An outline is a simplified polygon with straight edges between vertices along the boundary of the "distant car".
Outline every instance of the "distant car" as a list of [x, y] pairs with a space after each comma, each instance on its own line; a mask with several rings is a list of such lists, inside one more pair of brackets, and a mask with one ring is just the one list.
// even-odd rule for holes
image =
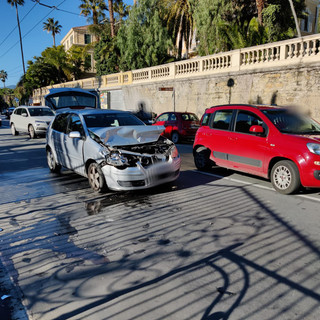
[[58, 113], [48, 129], [46, 148], [48, 166], [52, 172], [59, 172], [62, 166], [88, 178], [92, 190], [102, 192], [108, 188], [112, 190], [135, 190], [148, 188], [176, 180], [179, 176], [181, 161], [178, 151], [174, 143], [160, 135], [164, 128], [160, 126], [147, 126], [139, 119], [129, 112], [113, 110], [89, 109], [82, 110], [65, 110]]
[[93, 108], [100, 108], [100, 100], [98, 95], [96, 91], [93, 92], [79, 88], [53, 88], [45, 97], [45, 105], [51, 108], [52, 110], [57, 111], [62, 110], [68, 108], [74, 109]]
[[320, 124], [310, 118], [294, 112], [288, 108], [283, 108], [268, 106], [246, 105], [224, 105], [208, 108], [202, 118], [200, 127], [196, 135], [193, 148], [194, 159], [196, 167], [201, 170], [206, 170], [216, 165], [264, 177], [270, 179], [275, 190], [284, 194], [294, 193], [300, 186], [320, 188]]
[[164, 125], [165, 129], [162, 135], [170, 139], [176, 144], [182, 140], [193, 140], [200, 123], [198, 117], [194, 113], [186, 112], [166, 112], [159, 115], [155, 120], [153, 125]]
[[10, 124], [12, 135], [17, 135], [21, 132], [29, 134], [31, 139], [33, 139], [40, 135], [45, 135], [45, 134], [50, 123], [53, 119], [54, 115], [53, 111], [49, 108], [45, 106], [20, 106], [15, 109], [10, 118]]
[[5, 114], [7, 119], [9, 119], [11, 115], [15, 109], [15, 107], [10, 107], [7, 109]]

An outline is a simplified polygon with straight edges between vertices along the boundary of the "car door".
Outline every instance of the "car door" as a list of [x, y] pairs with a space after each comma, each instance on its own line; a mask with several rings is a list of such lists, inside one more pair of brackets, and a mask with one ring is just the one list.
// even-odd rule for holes
[[52, 130], [50, 131], [50, 135], [48, 138], [50, 142], [50, 145], [53, 149], [56, 155], [58, 163], [65, 167], [67, 167], [67, 162], [66, 157], [67, 157], [65, 145], [65, 138], [68, 122], [68, 118], [69, 114], [68, 113], [65, 113], [57, 115], [52, 124]]
[[28, 112], [26, 108], [21, 108], [21, 116], [19, 118], [19, 129], [24, 132], [28, 132], [28, 125], [30, 117]]
[[[243, 110], [238, 110], [235, 117], [234, 130], [230, 131], [228, 139], [228, 152], [227, 159], [229, 163], [228, 166], [241, 171], [261, 175], [265, 165], [266, 154], [268, 153], [269, 146], [267, 142], [267, 138], [268, 128], [261, 118], [251, 111]], [[264, 133], [257, 134], [250, 132], [250, 128], [254, 125], [258, 125], [264, 127]]]
[[[64, 138], [65, 147], [65, 151], [66, 157], [65, 156], [66, 164], [67, 168], [69, 168], [82, 175], [86, 174], [85, 173], [85, 168], [83, 154], [83, 148], [85, 135], [83, 125], [79, 115], [75, 114], [70, 114], [68, 122], [67, 132]], [[69, 132], [79, 132], [81, 136], [80, 138], [73, 138], [69, 136]]]
[[213, 119], [210, 125], [210, 130], [207, 130], [206, 135], [206, 139], [208, 142], [208, 146], [211, 151], [211, 158], [217, 165], [224, 166], [228, 167], [229, 165], [228, 159], [229, 147], [230, 142], [229, 138], [234, 110], [232, 109], [220, 109], [215, 111], [213, 115]]
[[21, 108], [18, 108], [14, 110], [10, 117], [10, 123], [14, 123], [12, 124], [14, 125], [16, 130], [19, 131], [18, 129], [19, 129], [17, 125], [18, 125], [20, 116], [21, 116]]

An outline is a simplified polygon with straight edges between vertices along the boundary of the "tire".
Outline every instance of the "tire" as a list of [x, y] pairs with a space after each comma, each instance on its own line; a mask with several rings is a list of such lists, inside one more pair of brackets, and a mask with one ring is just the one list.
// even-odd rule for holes
[[180, 139], [179, 134], [178, 132], [173, 132], [171, 136], [171, 141], [175, 144], [177, 144], [178, 143]]
[[92, 189], [95, 191], [100, 193], [105, 191], [107, 188], [105, 178], [100, 167], [99, 167], [97, 163], [94, 162], [89, 165], [89, 166], [87, 174], [89, 183]]
[[213, 164], [213, 163], [210, 159], [210, 150], [207, 149], [203, 147], [198, 147], [194, 152], [194, 163], [198, 170], [204, 171], [209, 169], [212, 168]]
[[31, 139], [33, 139], [37, 138], [37, 136], [34, 129], [33, 125], [29, 125], [28, 128], [29, 135]]
[[283, 160], [276, 163], [273, 167], [271, 173], [271, 181], [273, 186], [276, 191], [282, 194], [291, 194], [297, 191], [301, 184], [300, 179], [299, 171], [296, 165], [291, 161], [287, 160]]
[[15, 136], [19, 134], [18, 130], [17, 132], [14, 125], [12, 122], [11, 127], [11, 132], [13, 136]]
[[56, 161], [53, 153], [51, 149], [48, 149], [47, 152], [47, 163], [49, 168], [51, 172], [55, 173], [59, 173], [61, 169], [61, 165], [59, 165]]

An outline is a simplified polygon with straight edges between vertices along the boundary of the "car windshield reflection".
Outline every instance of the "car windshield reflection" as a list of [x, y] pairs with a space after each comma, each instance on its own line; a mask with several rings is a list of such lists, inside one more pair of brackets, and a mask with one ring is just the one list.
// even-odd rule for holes
[[128, 126], [145, 125], [143, 122], [136, 117], [128, 113], [129, 114], [112, 113], [114, 114], [96, 114], [84, 115], [84, 119], [88, 128], [96, 128], [109, 127]]
[[300, 114], [291, 112], [291, 111], [284, 109], [280, 109], [278, 110], [263, 110], [263, 112], [272, 122], [276, 126], [279, 131], [283, 133], [298, 134], [320, 134], [320, 125], [316, 122], [310, 118], [304, 116]]

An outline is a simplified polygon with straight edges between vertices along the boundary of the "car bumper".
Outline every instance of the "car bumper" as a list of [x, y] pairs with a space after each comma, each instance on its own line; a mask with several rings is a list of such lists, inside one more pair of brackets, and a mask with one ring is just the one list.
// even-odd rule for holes
[[155, 164], [146, 168], [138, 164], [136, 167], [129, 167], [125, 169], [119, 169], [113, 166], [108, 165], [102, 166], [102, 171], [105, 177], [107, 185], [110, 190], [121, 191], [125, 191], [145, 189], [153, 187], [176, 180], [179, 176], [181, 163], [181, 158], [179, 157], [174, 159], [170, 159], [168, 162]]
[[301, 182], [304, 187], [316, 188], [320, 188], [320, 156], [318, 155], [311, 155], [309, 154], [305, 161], [301, 161], [300, 164], [300, 176]]

